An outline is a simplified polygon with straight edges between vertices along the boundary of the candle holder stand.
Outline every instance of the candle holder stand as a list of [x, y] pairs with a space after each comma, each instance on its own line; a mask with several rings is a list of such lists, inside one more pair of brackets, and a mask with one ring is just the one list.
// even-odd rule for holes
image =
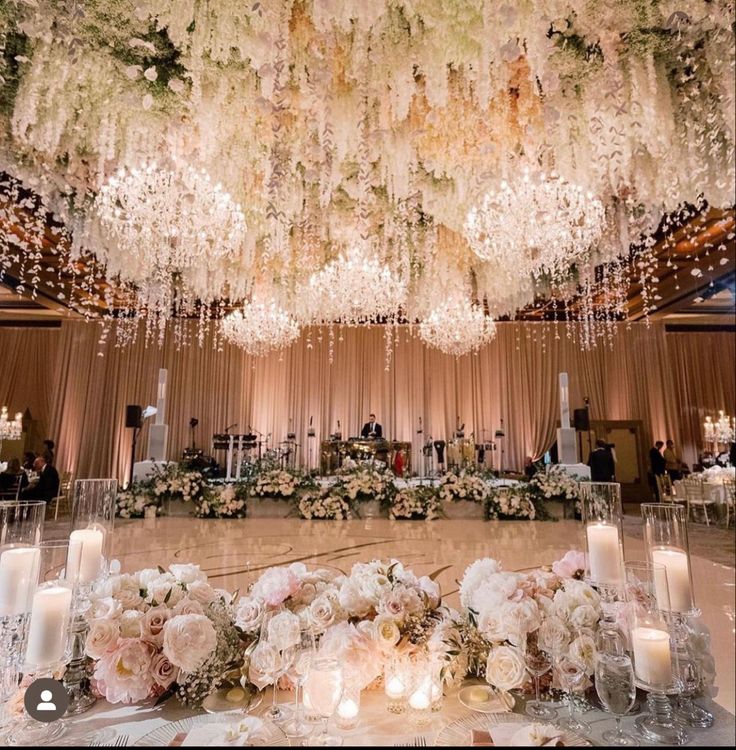
[[69, 696], [69, 706], [66, 715], [78, 715], [87, 711], [95, 704], [97, 699], [92, 692], [89, 677], [87, 671], [87, 658], [85, 652], [85, 645], [89, 627], [84, 615], [78, 612], [73, 618], [71, 633], [71, 657], [63, 680], [63, 684]]
[[714, 722], [713, 714], [695, 703], [693, 699], [701, 687], [701, 668], [698, 658], [693, 655], [690, 643], [690, 631], [688, 625], [688, 617], [678, 614], [673, 617], [673, 628], [679, 664], [678, 687], [679, 691], [677, 695], [675, 706], [675, 716], [682, 722], [693, 727], [710, 728]]
[[647, 712], [635, 721], [635, 725], [643, 737], [648, 740], [670, 746], [685, 744], [689, 738], [686, 732], [677, 722], [673, 708], [666, 694], [662, 692], [651, 692], [647, 694]]

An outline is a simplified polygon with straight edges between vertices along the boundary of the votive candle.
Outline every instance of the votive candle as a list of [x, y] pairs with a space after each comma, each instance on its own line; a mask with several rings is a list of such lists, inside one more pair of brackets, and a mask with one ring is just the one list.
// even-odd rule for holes
[[[652, 563], [663, 565], [666, 571], [666, 576], [660, 571], [655, 570], [654, 580], [657, 599], [663, 609], [676, 612], [690, 612], [693, 608], [693, 600], [689, 566], [687, 553], [683, 550], [672, 547], [659, 547], [652, 549]], [[667, 597], [669, 593], [669, 609], [666, 605]]]
[[644, 626], [633, 627], [631, 632], [632, 646], [634, 654], [635, 670], [636, 676], [646, 684], [664, 688], [669, 685], [672, 679], [672, 673], [670, 643], [670, 637], [667, 631]]
[[102, 550], [104, 539], [104, 534], [100, 529], [88, 528], [74, 530], [70, 535], [70, 541], [81, 542], [82, 547], [78, 570], [74, 564], [69, 564], [70, 570], [67, 574], [68, 579], [73, 581], [78, 577], [79, 583], [92, 583], [99, 577], [102, 561]]
[[33, 599], [26, 649], [26, 663], [35, 667], [45, 667], [61, 661], [65, 652], [72, 597], [72, 588], [58, 585], [37, 589]]
[[586, 530], [588, 549], [590, 578], [594, 583], [603, 584], [621, 584], [623, 562], [620, 543], [618, 526], [614, 524], [599, 522], [587, 524]]

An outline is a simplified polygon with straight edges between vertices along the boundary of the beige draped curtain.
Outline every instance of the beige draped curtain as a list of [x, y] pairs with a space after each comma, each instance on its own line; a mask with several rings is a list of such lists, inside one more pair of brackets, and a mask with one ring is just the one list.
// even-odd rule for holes
[[[382, 327], [336, 330], [332, 347], [327, 332], [304, 334], [290, 349], [259, 360], [225, 344], [220, 351], [207, 344], [178, 350], [171, 338], [161, 348], [141, 342], [118, 350], [110, 341], [99, 350], [99, 327], [84, 322], [65, 322], [60, 329], [0, 329], [0, 402], [14, 412], [28, 408], [47, 435], [57, 442], [57, 464], [79, 477], [108, 476], [126, 477], [132, 433], [124, 428], [125, 405], [155, 403], [158, 368], [168, 368], [169, 385], [166, 421], [169, 425], [169, 455], [177, 458], [189, 441], [189, 418], [198, 417], [197, 446], [209, 449], [212, 434], [235, 422], [239, 433], [252, 427], [280, 442], [293, 430], [305, 452], [310, 416], [316, 431], [315, 447], [341, 424], [343, 436], [357, 435], [369, 412], [375, 412], [389, 438], [414, 441], [421, 417], [424, 431], [421, 438], [450, 439], [459, 418], [467, 436], [490, 438], [504, 421], [505, 467], [522, 468], [526, 456], [540, 457], [554, 441], [559, 411], [558, 372], [568, 371], [572, 406], [581, 406], [585, 395], [590, 398], [592, 419], [642, 420], [648, 440], [672, 438], [681, 447], [685, 461], [693, 461], [702, 445], [701, 426], [705, 415], [723, 409], [734, 414], [736, 399], [734, 365], [736, 337], [730, 333], [666, 333], [662, 325], [622, 324], [612, 343], [585, 353], [561, 324], [500, 323], [496, 339], [478, 354], [456, 359], [427, 348], [404, 326], [395, 337], [390, 369], [385, 370], [386, 349]], [[144, 427], [139, 458], [146, 453], [147, 432]]]

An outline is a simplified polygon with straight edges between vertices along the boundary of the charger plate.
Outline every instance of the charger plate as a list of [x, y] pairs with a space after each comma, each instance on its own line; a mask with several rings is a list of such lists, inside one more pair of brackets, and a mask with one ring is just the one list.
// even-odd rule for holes
[[[205, 723], [229, 723], [235, 719], [224, 715], [211, 714], [191, 717], [168, 723], [148, 733], [132, 744], [136, 746], [153, 746], [166, 747], [179, 734], [187, 734], [193, 727]], [[288, 746], [289, 742], [284, 732], [270, 721], [264, 719], [264, 731], [258, 738], [257, 746]]]
[[[510, 723], [526, 724], [535, 723], [533, 718], [520, 714], [507, 713], [503, 714], [482, 714], [474, 712], [466, 715], [444, 727], [438, 734], [434, 746], [443, 746], [466, 747], [470, 746], [471, 730], [482, 730], [489, 731], [492, 726]], [[590, 746], [591, 742], [580, 735], [565, 729], [561, 729], [561, 737], [565, 746], [579, 747]]]

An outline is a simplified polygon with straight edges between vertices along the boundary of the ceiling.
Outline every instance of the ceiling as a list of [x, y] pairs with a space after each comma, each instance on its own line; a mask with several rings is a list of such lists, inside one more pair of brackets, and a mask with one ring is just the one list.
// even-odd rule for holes
[[[722, 210], [707, 208], [693, 217], [681, 222], [662, 222], [667, 228], [658, 231], [652, 253], [653, 260], [652, 273], [657, 279], [655, 309], [649, 313], [650, 319], [664, 322], [673, 329], [703, 330], [736, 329], [736, 222], [734, 209]], [[17, 264], [9, 268], [0, 285], [0, 326], [40, 326], [59, 325], [61, 321], [106, 311], [105, 290], [109, 288], [101, 272], [94, 274], [94, 283], [85, 290], [77, 289], [70, 295], [72, 277], [96, 265], [93, 258], [82, 257], [70, 262], [61, 261], [67, 255], [59, 250], [69, 241], [62, 226], [50, 216], [40, 242], [41, 259], [37, 294], [17, 291]], [[28, 237], [27, 214], [16, 204], [11, 210], [0, 211], [0, 239], [17, 247], [16, 240]], [[638, 280], [637, 257], [632, 255], [628, 272], [631, 283], [626, 304], [626, 319], [633, 322], [645, 320], [646, 299]], [[544, 300], [520, 312], [518, 319], [536, 321], [575, 317], [575, 301], [563, 311]], [[8, 207], [8, 196], [0, 193], [0, 209]], [[19, 263], [27, 262], [19, 251]], [[598, 294], [606, 295], [604, 284]]]

